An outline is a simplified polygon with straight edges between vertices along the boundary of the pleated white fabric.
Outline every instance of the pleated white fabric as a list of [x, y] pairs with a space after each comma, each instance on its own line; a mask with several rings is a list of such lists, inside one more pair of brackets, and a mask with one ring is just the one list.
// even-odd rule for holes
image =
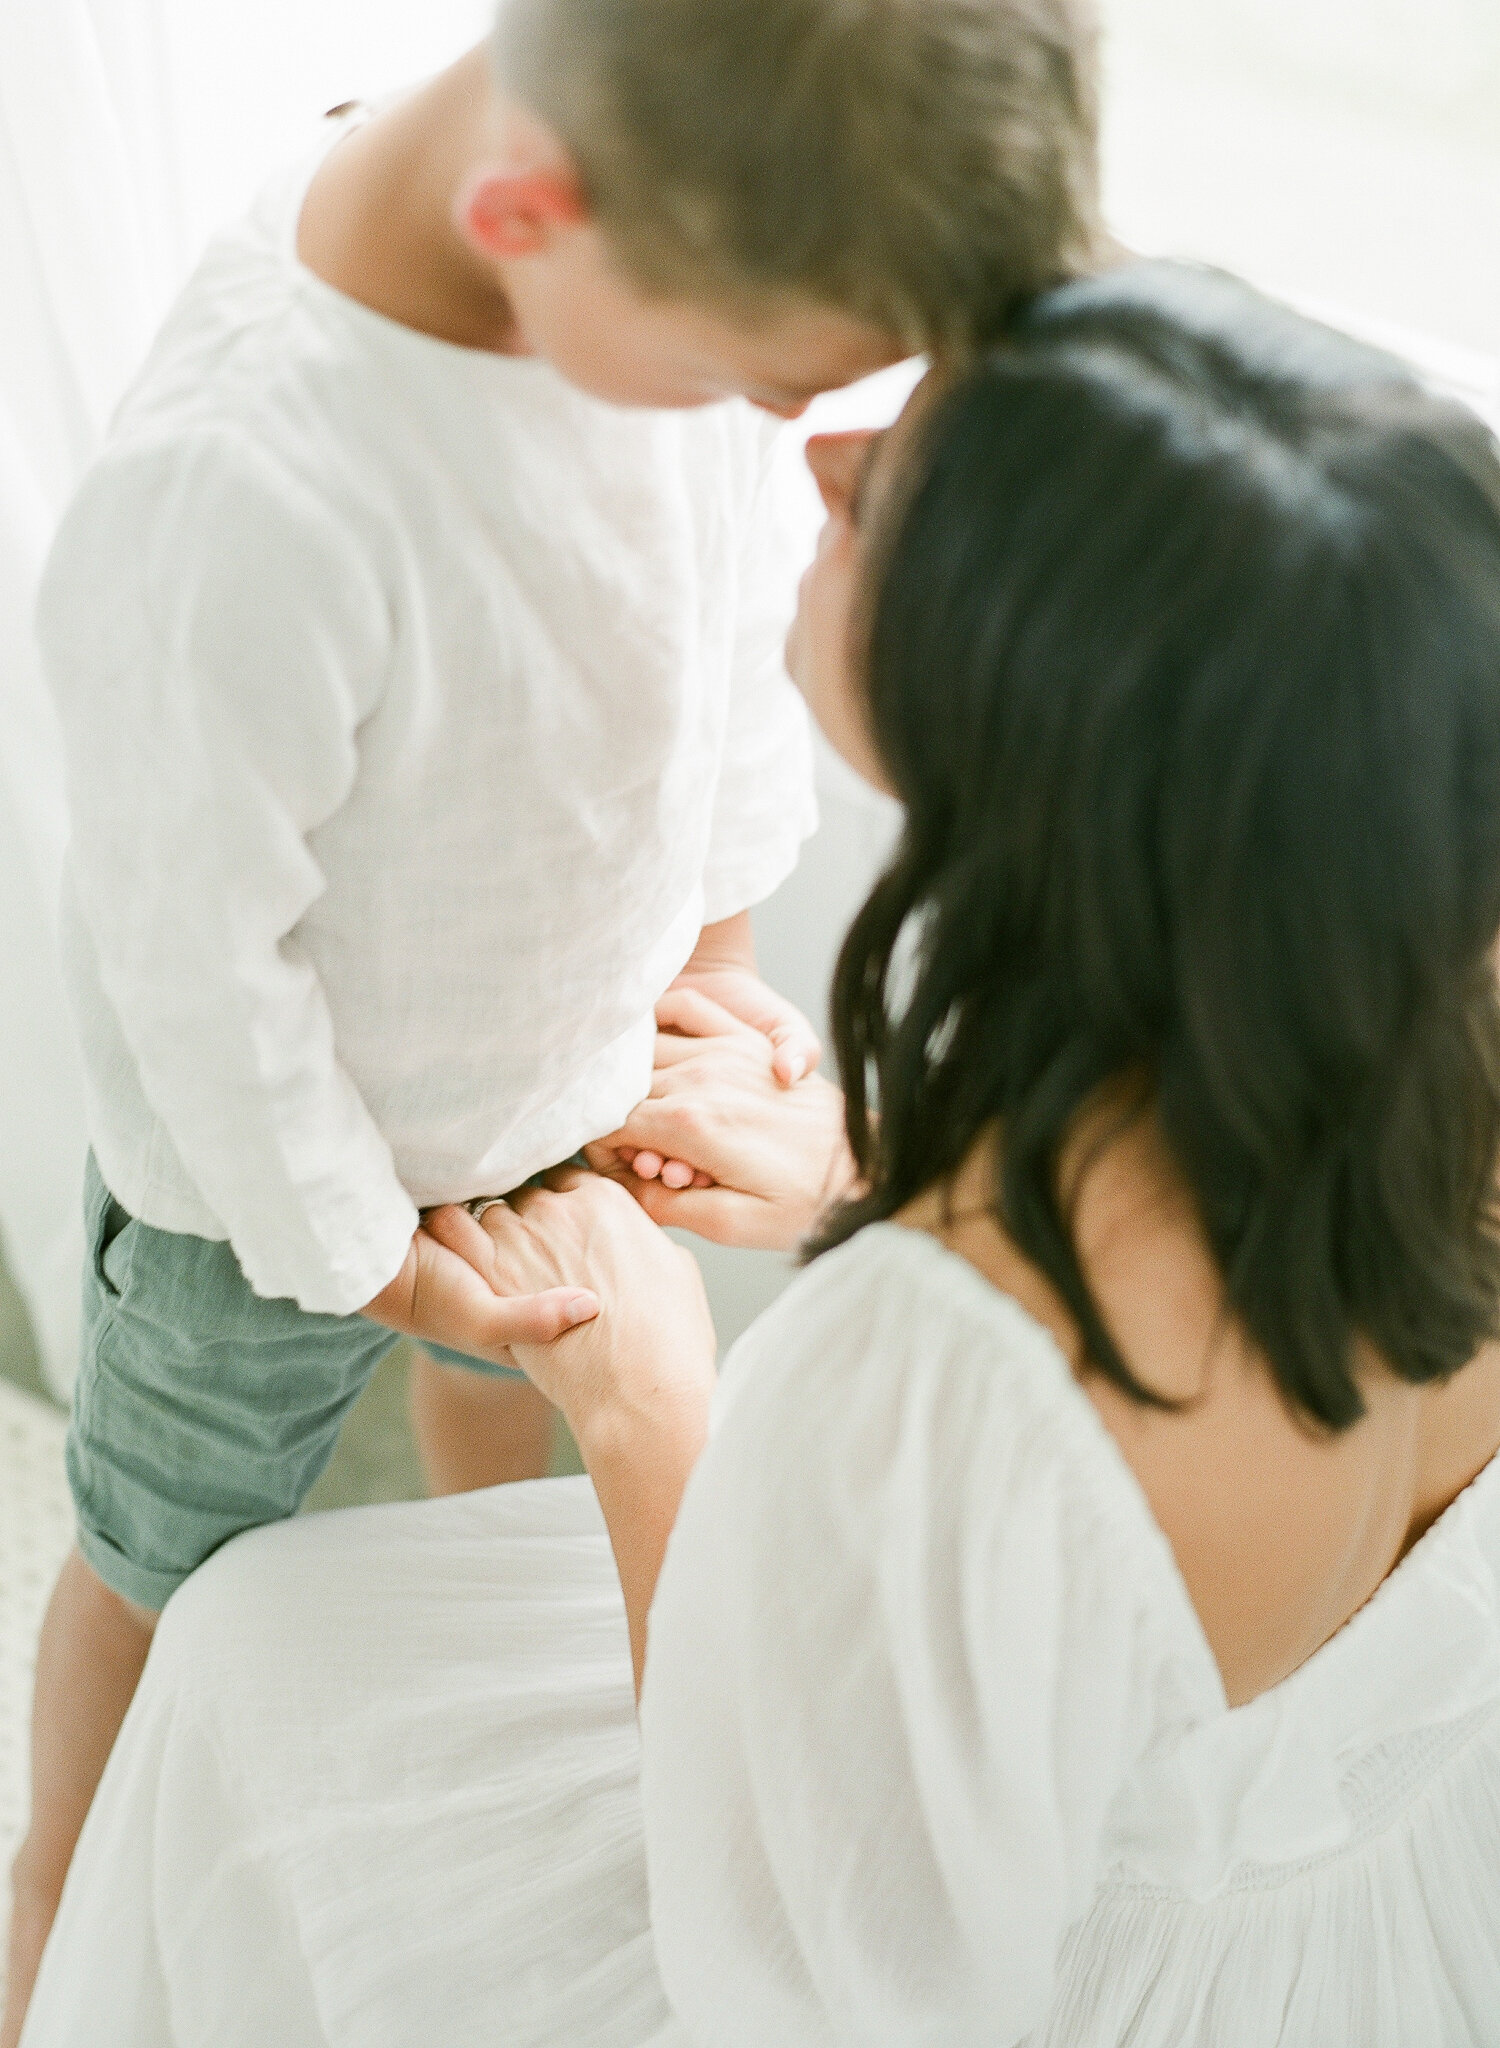
[[582, 2042], [634, 2047], [661, 2038], [669, 2016], [652, 1967], [637, 1788], [638, 1749], [626, 1628], [608, 1542], [587, 1480], [513, 1488], [405, 1510], [367, 1509], [282, 1526], [226, 1551], [168, 1614], [101, 1798], [27, 2030], [30, 2041], [197, 2043], [223, 2048]]
[[1232, 1712], [1172, 1558], [1130, 1473], [1048, 1337], [1016, 1307], [930, 1240], [887, 1225], [818, 1263], [736, 1349], [727, 1366], [715, 1438], [688, 1492], [654, 1611], [642, 1739], [634, 1731], [625, 1628], [605, 1535], [586, 1481], [564, 1481], [291, 1525], [235, 1543], [174, 1601], [83, 1841], [24, 2040], [28, 2048], [409, 2048], [541, 2048], [802, 2048], [831, 2043], [1076, 2048], [1495, 2048], [1500, 2020], [1500, 1462], [1481, 1475], [1342, 1632], [1283, 1686]]

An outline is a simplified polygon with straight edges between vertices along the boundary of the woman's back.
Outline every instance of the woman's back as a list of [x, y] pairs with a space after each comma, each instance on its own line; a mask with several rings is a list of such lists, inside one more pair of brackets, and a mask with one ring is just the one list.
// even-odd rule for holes
[[931, 1192], [902, 1213], [902, 1222], [929, 1231], [1022, 1305], [1053, 1336], [1133, 1472], [1170, 1544], [1233, 1705], [1241, 1704], [1287, 1677], [1350, 1619], [1413, 1544], [1500, 1450], [1500, 1345], [1489, 1345], [1450, 1382], [1418, 1388], [1398, 1379], [1368, 1354], [1359, 1380], [1366, 1414], [1340, 1434], [1318, 1429], [1288, 1403], [1267, 1363], [1232, 1321], [1219, 1274], [1170, 1162], [1149, 1120], [1137, 1120], [1092, 1158], [1076, 1189], [1073, 1216], [1083, 1266], [1122, 1354], [1141, 1383], [1173, 1406], [1145, 1406], [1088, 1366], [1075, 1322], [1044, 1275], [1021, 1255], [985, 1206], [995, 1176], [989, 1145], [977, 1152], [951, 1191]]
[[658, 1948], [668, 1993], [692, 2030], [729, 2048], [770, 2040], [1042, 2044], [1051, 2048], [1495, 2048], [1500, 2036], [1500, 1463], [1491, 1461], [1330, 1640], [1246, 1704], [1231, 1705], [1183, 1575], [1146, 1494], [1041, 1318], [922, 1229], [875, 1225], [818, 1265], [744, 1341], [727, 1367], [721, 1424], [688, 1497], [658, 1597], [645, 1704], [645, 1808]]

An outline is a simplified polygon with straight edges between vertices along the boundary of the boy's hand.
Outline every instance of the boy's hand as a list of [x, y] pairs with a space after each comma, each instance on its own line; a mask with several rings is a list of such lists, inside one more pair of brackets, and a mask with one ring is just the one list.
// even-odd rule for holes
[[748, 968], [729, 966], [695, 967], [691, 963], [671, 986], [701, 994], [739, 1021], [763, 1034], [772, 1045], [772, 1071], [782, 1086], [793, 1086], [816, 1068], [821, 1056], [820, 1042], [810, 1023], [793, 1005]]
[[367, 1317], [420, 1342], [433, 1342], [500, 1366], [511, 1366], [511, 1345], [543, 1345], [599, 1315], [599, 1299], [588, 1289], [556, 1285], [535, 1293], [497, 1294], [489, 1281], [424, 1227], [415, 1232], [405, 1260], [394, 1280], [361, 1312]]
[[753, 940], [748, 912], [705, 928], [692, 957], [672, 985], [673, 989], [688, 989], [704, 995], [741, 1022], [762, 1033], [772, 1043], [774, 1076], [783, 1086], [793, 1086], [817, 1067], [822, 1051], [817, 1035], [802, 1013], [760, 978], [755, 967]]
[[767, 1039], [692, 990], [679, 989], [664, 997], [658, 1009], [659, 1032], [652, 1092], [615, 1134], [585, 1148], [594, 1169], [620, 1181], [656, 1223], [681, 1227], [722, 1244], [791, 1250], [809, 1233], [830, 1203], [852, 1192], [855, 1176], [844, 1133], [842, 1093], [815, 1075], [788, 1089], [774, 1074]]

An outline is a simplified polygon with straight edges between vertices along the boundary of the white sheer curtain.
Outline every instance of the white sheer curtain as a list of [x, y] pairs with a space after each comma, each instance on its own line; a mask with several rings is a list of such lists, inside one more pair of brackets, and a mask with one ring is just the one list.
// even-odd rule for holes
[[66, 829], [59, 750], [30, 632], [35, 583], [55, 524], [159, 318], [212, 225], [238, 209], [270, 166], [292, 153], [328, 104], [383, 91], [442, 64], [483, 33], [490, 0], [264, 0], [253, 8], [212, 0], [12, 0], [0, 10], [0, 789], [0, 1235], [35, 1328], [48, 1376], [60, 1393], [70, 1384], [76, 1340], [79, 1189], [85, 1141], [79, 1076], [52, 946], [53, 908]]
[[0, 12], [0, 230], [6, 314], [0, 325], [0, 925], [4, 954], [0, 1012], [0, 1227], [53, 1384], [67, 1383], [76, 1329], [78, 1198], [84, 1142], [80, 1086], [50, 938], [65, 825], [59, 751], [30, 633], [31, 599], [51, 531], [187, 254], [162, 114], [162, 8], [143, 4], [130, 15], [81, 0], [50, 0]]

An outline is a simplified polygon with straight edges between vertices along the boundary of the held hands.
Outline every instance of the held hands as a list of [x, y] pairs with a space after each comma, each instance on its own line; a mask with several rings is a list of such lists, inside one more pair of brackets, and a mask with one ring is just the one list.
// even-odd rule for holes
[[[591, 1165], [623, 1182], [640, 1207], [613, 1190], [601, 1195], [590, 1176], [553, 1177], [546, 1192], [516, 1196], [508, 1208], [487, 1210], [482, 1226], [463, 1209], [433, 1211], [414, 1235], [401, 1271], [363, 1311], [370, 1318], [411, 1337], [524, 1370], [567, 1414], [569, 1404], [547, 1383], [546, 1346], [597, 1360], [602, 1338], [589, 1348], [557, 1343], [600, 1317], [601, 1298], [591, 1279], [597, 1254], [620, 1303], [632, 1298], [627, 1281], [637, 1271], [665, 1285], [664, 1274], [675, 1271], [679, 1296], [689, 1276], [702, 1305], [696, 1268], [639, 1213], [730, 1244], [794, 1246], [846, 1179], [839, 1092], [812, 1077], [821, 1049], [808, 1021], [755, 974], [748, 915], [705, 928], [695, 953], [658, 1009], [657, 1073], [651, 1101], [641, 1105], [621, 1132], [588, 1149]], [[568, 1239], [558, 1214], [536, 1212], [535, 1202], [565, 1194], [579, 1198], [578, 1214], [594, 1219], [588, 1241]], [[608, 1261], [634, 1232], [635, 1256], [631, 1276]], [[517, 1218], [527, 1219], [529, 1254], [518, 1257]], [[614, 1226], [600, 1230], [597, 1204], [613, 1203]]]
[[704, 928], [693, 954], [667, 994], [683, 989], [706, 997], [733, 1018], [764, 1035], [772, 1049], [772, 1073], [782, 1085], [791, 1087], [816, 1068], [821, 1052], [817, 1036], [805, 1017], [789, 1002], [760, 978], [756, 970], [753, 932], [748, 911]]
[[544, 1344], [599, 1315], [600, 1301], [588, 1287], [548, 1281], [541, 1291], [511, 1290], [508, 1298], [499, 1297], [479, 1270], [431, 1231], [431, 1218], [415, 1232], [400, 1272], [362, 1311], [367, 1317], [416, 1340], [431, 1342], [501, 1365], [511, 1365], [510, 1347], [518, 1343]]
[[[745, 1247], [791, 1250], [810, 1232], [829, 1203], [853, 1191], [854, 1170], [844, 1138], [842, 1093], [813, 1074], [789, 1087], [776, 1072], [774, 1051], [762, 1030], [741, 1021], [695, 989], [676, 987], [657, 1006], [658, 1034], [652, 1092], [615, 1134], [586, 1148], [591, 1166], [621, 1182], [656, 1223], [681, 1227], [714, 1241]], [[682, 1176], [671, 1175], [672, 1163], [681, 1162]]]
[[705, 1419], [714, 1376], [715, 1335], [701, 1278], [693, 1258], [655, 1227], [621, 1188], [597, 1175], [565, 1168], [547, 1177], [546, 1187], [529, 1189], [485, 1210], [481, 1221], [455, 1206], [432, 1212], [425, 1227], [442, 1250], [468, 1270], [477, 1284], [514, 1309], [571, 1297], [596, 1303], [597, 1315], [556, 1333], [540, 1326], [509, 1341], [513, 1361], [565, 1416], [592, 1471], [591, 1452], [600, 1442], [682, 1427], [695, 1434]]
[[[715, 1009], [762, 1035], [770, 1049], [770, 1073], [782, 1087], [794, 1087], [817, 1067], [822, 1051], [816, 1034], [800, 1011], [759, 977], [755, 964], [754, 936], [748, 911], [704, 928], [692, 956], [664, 998], [669, 1002], [682, 992], [706, 998]], [[664, 1188], [678, 1190], [711, 1187], [712, 1175], [683, 1159], [644, 1151], [632, 1162], [639, 1179], [659, 1178]]]
[[705, 997], [728, 1016], [765, 1037], [771, 1049], [770, 1072], [783, 1087], [792, 1087], [817, 1068], [821, 1055], [820, 1043], [810, 1024], [790, 1002], [767, 984], [751, 968], [732, 962], [700, 961], [697, 955], [673, 984], [666, 1000], [681, 990]]

